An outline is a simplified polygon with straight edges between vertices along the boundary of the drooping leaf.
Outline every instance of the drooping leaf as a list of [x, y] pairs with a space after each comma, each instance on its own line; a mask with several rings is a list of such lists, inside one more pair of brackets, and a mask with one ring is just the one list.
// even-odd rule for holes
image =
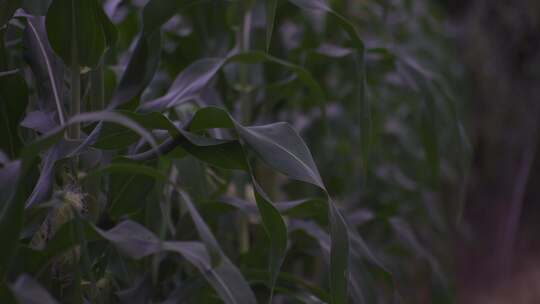
[[239, 134], [246, 144], [257, 153], [262, 160], [279, 171], [286, 174], [292, 178], [312, 184], [319, 187], [324, 190], [324, 186], [317, 168], [311, 156], [309, 149], [290, 125], [285, 123], [275, 123], [270, 125], [251, 127], [238, 127]]
[[133, 258], [138, 259], [162, 251], [166, 251], [175, 252], [180, 254], [201, 272], [216, 291], [221, 297], [225, 303], [235, 304], [246, 303], [256, 303], [253, 293], [237, 268], [227, 259], [222, 260], [220, 264], [214, 267], [212, 265], [210, 256], [207, 250], [209, 244], [204, 244], [198, 242], [170, 241], [161, 242], [154, 234], [136, 222], [128, 221], [124, 221], [110, 230], [106, 231], [96, 228], [95, 229], [101, 236], [114, 244], [125, 254]]
[[206, 246], [208, 251], [211, 255], [213, 265], [218, 265], [224, 255], [217, 241], [214, 237], [212, 233], [196, 209], [192, 202], [190, 198], [184, 191], [180, 193], [183, 202], [186, 206], [192, 218], [200, 238], [201, 238]]
[[178, 76], [171, 86], [167, 94], [161, 97], [147, 102], [141, 105], [139, 109], [142, 111], [159, 111], [177, 106], [187, 101], [194, 99], [225, 64], [234, 62], [238, 63], [251, 64], [267, 62], [281, 66], [293, 72], [298, 78], [303, 83], [309, 88], [316, 105], [322, 105], [325, 100], [324, 92], [318, 83], [308, 71], [300, 66], [272, 56], [260, 51], [248, 51], [250, 52], [235, 53], [225, 58], [205, 58], [194, 62], [183, 71]]
[[[162, 144], [159, 148], [163, 153], [169, 152], [178, 145], [195, 157], [214, 166], [226, 169], [237, 170], [246, 170], [247, 166], [245, 160], [242, 149], [238, 141], [234, 140], [222, 140], [203, 136], [178, 128], [164, 116], [160, 113], [154, 112], [146, 114], [139, 114], [119, 111], [124, 115], [135, 121], [145, 128], [167, 130], [171, 137]], [[119, 132], [114, 132], [109, 134], [105, 133], [97, 140], [102, 142], [101, 147], [105, 141], [110, 144], [124, 146], [133, 142], [133, 132], [113, 127]], [[156, 156], [152, 151], [147, 151], [136, 155], [130, 155], [129, 158], [137, 161], [149, 159]], [[116, 140], [122, 136], [121, 140]]]
[[[226, 118], [228, 114], [219, 114], [220, 109], [209, 107], [194, 115], [192, 124], [199, 129], [204, 129], [205, 122], [214, 127], [229, 127], [233, 123], [243, 143], [257, 154], [259, 158], [270, 166], [292, 178], [314, 185], [326, 192], [326, 189], [308, 148], [301, 138], [291, 126], [285, 123], [279, 123], [262, 126], [250, 127], [241, 126], [229, 116], [229, 122]], [[349, 243], [348, 228], [342, 215], [328, 195], [329, 203], [329, 217], [331, 233], [330, 281], [333, 303], [345, 303], [347, 299]], [[263, 205], [259, 212], [267, 212], [266, 217], [276, 219], [275, 214]], [[212, 120], [198, 117], [207, 113], [217, 120]], [[267, 222], [269, 228], [271, 223]]]
[[152, 79], [158, 66], [161, 52], [160, 43], [161, 45], [161, 34], [159, 31], [148, 36], [141, 36], [138, 41], [128, 64], [120, 79], [118, 86], [113, 96], [112, 101], [109, 105], [109, 108], [114, 108], [129, 101], [142, 92]]
[[141, 105], [140, 109], [144, 111], [157, 111], [174, 106], [191, 99], [210, 81], [223, 65], [224, 60], [220, 58], [207, 58], [196, 61], [189, 66], [181, 73], [179, 75], [173, 83], [167, 94], [164, 96]]
[[38, 140], [38, 142], [46, 142], [55, 141], [62, 133], [66, 128], [75, 123], [92, 122], [108, 122], [121, 125], [142, 137], [153, 149], [158, 150], [156, 141], [151, 133], [134, 121], [119, 112], [102, 111], [98, 112], [88, 112], [72, 117], [63, 125], [56, 128]]
[[[239, 128], [238, 132], [247, 145], [257, 153], [260, 158], [272, 167], [292, 178], [312, 184], [327, 192], [309, 150], [298, 134], [288, 125], [281, 123], [264, 126]], [[332, 303], [346, 303], [347, 299], [348, 270], [347, 266], [349, 251], [348, 229], [340, 212], [328, 195], [329, 203], [329, 214], [332, 245], [330, 263], [330, 283]]]
[[199, 235], [206, 247], [211, 257], [212, 265], [217, 265], [214, 274], [215, 284], [223, 288], [217, 289], [225, 303], [241, 303], [256, 303], [255, 295], [247, 283], [238, 269], [234, 266], [223, 252], [209, 228], [202, 218], [186, 193], [180, 192], [182, 199], [188, 210], [194, 222]]
[[174, 1], [169, 1], [151, 0], [145, 6], [142, 13], [142, 19], [143, 27], [139, 38], [113, 97], [110, 107], [114, 108], [124, 103], [129, 101], [138, 95], [145, 89], [152, 79], [157, 69], [161, 53], [161, 27], [166, 22], [176, 13], [182, 8], [190, 5], [193, 1], [182, 2]]

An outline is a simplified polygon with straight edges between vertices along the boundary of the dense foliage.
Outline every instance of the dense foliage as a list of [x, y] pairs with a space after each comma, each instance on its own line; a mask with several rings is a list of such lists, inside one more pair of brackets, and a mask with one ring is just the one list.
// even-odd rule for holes
[[463, 110], [449, 83], [461, 75], [447, 48], [446, 29], [437, 9], [427, 1], [265, 0], [212, 1], [116, 0], [1, 0], [0, 5], [0, 209], [0, 255], [0, 302], [41, 303], [392, 303], [450, 303], [453, 299], [448, 233], [456, 219], [444, 204], [461, 200], [454, 188], [467, 166], [468, 145], [460, 119]]

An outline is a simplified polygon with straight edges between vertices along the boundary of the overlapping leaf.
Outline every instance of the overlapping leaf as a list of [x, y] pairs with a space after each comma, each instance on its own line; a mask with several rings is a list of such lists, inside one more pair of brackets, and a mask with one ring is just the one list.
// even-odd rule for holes
[[99, 3], [95, 0], [54, 0], [49, 8], [47, 12], [46, 24], [49, 40], [53, 49], [63, 60], [66, 65], [71, 66], [72, 62], [76, 58], [78, 66], [92, 68], [98, 65], [106, 49], [112, 46], [116, 41], [116, 30], [114, 26], [103, 11]]

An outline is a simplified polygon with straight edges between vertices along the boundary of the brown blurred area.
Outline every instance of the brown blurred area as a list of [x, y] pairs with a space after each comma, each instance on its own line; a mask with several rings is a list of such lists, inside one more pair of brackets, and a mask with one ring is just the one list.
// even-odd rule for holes
[[472, 1], [444, 1], [458, 30], [459, 49], [469, 74], [472, 88], [471, 139], [474, 150], [465, 206], [456, 248], [458, 270], [457, 283], [459, 303], [469, 304], [498, 303], [525, 304], [540, 303], [540, 154], [538, 149], [540, 112], [540, 0], [476, 0]]

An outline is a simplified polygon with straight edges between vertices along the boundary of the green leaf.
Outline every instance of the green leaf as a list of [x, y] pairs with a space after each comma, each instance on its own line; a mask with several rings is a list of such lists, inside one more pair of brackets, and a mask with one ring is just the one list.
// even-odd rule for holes
[[192, 218], [200, 238], [202, 239], [208, 250], [211, 256], [213, 265], [218, 265], [224, 255], [220, 247], [209, 228], [204, 221], [194, 206], [189, 196], [185, 192], [181, 191], [180, 193], [182, 200], [186, 206]]
[[[287, 229], [284, 221], [280, 213], [273, 205], [271, 201], [264, 191], [259, 185], [255, 179], [251, 168], [247, 164], [246, 169], [250, 172], [255, 191], [255, 195], [258, 209], [260, 213], [264, 228], [268, 237], [269, 237], [271, 250], [269, 259], [270, 289], [270, 299], [272, 297], [276, 280], [285, 256], [287, 248]], [[189, 126], [191, 129], [202, 130], [210, 128], [230, 128], [234, 126], [238, 134], [244, 141], [248, 142], [243, 134], [247, 131], [235, 121], [224, 111], [213, 107], [208, 107], [200, 110], [195, 114]], [[244, 151], [242, 151], [243, 156], [247, 163], [247, 157]]]
[[293, 128], [288, 123], [274, 123], [274, 124], [252, 127], [246, 127], [238, 126], [238, 132], [243, 141], [263, 160], [270, 166], [294, 179], [309, 183], [319, 187], [325, 190], [322, 180], [308, 148]]
[[24, 37], [24, 43], [26, 51], [25, 57], [37, 81], [38, 96], [48, 104], [55, 104], [60, 124], [62, 124], [66, 122], [62, 100], [63, 94], [63, 87], [64, 67], [60, 59], [54, 53], [49, 43], [46, 32], [43, 17], [28, 17]]
[[188, 126], [190, 131], [198, 131], [216, 128], [234, 129], [235, 125], [232, 120], [230, 116], [227, 112], [220, 108], [214, 107], [205, 107], [198, 110], [197, 111], [191, 120]]
[[365, 173], [367, 173], [369, 162], [369, 156], [371, 148], [372, 135], [371, 107], [368, 98], [367, 91], [365, 46], [358, 32], [353, 24], [346, 18], [331, 8], [327, 2], [323, 0], [288, 0], [303, 9], [310, 10], [321, 11], [329, 14], [347, 34], [351, 42], [353, 47], [356, 51], [355, 58], [357, 83], [358, 92], [358, 96], [360, 115], [360, 135], [363, 167]]
[[4, 278], [9, 267], [11, 261], [18, 249], [20, 233], [23, 223], [24, 197], [24, 190], [21, 181], [24, 171], [20, 170], [22, 166], [20, 161], [0, 169], [0, 180], [3, 181], [11, 180], [2, 186], [2, 190], [11, 183], [12, 190], [8, 192], [6, 201], [3, 201], [0, 207], [0, 231], [4, 231], [0, 236], [0, 242], [6, 246], [0, 253], [0, 278]]
[[159, 111], [177, 106], [196, 97], [200, 90], [204, 88], [223, 66], [232, 62], [251, 64], [266, 62], [272, 63], [283, 67], [295, 73], [299, 80], [309, 88], [311, 94], [317, 105], [322, 105], [325, 101], [325, 96], [324, 91], [309, 71], [300, 66], [272, 56], [260, 51], [248, 51], [250, 52], [236, 53], [225, 58], [205, 58], [194, 62], [178, 75], [167, 93], [163, 96], [145, 103], [140, 106], [139, 110], [148, 112], [153, 111]]
[[[235, 140], [223, 140], [206, 137], [185, 130], [179, 129], [162, 114], [155, 112], [145, 114], [141, 114], [124, 111], [117, 111], [124, 116], [128, 117], [142, 126], [149, 129], [156, 129], [167, 130], [172, 138], [162, 144], [160, 150], [172, 148], [179, 144], [184, 150], [200, 160], [217, 167], [234, 170], [247, 170], [247, 166], [245, 160], [242, 149], [239, 142]], [[105, 140], [98, 140], [99, 147], [114, 145], [119, 145], [123, 147], [127, 144], [133, 143], [133, 132], [126, 130], [123, 131], [115, 126], [115, 132], [108, 134], [104, 132], [99, 136]], [[200, 121], [195, 124], [207, 123], [209, 119], [218, 118], [204, 115], [198, 115]], [[129, 156], [129, 158], [136, 160], [144, 159], [149, 153], [145, 152], [138, 155]], [[227, 115], [226, 118], [229, 124], [232, 124]], [[223, 113], [218, 110], [213, 114], [221, 115], [216, 113]], [[213, 115], [210, 111], [204, 114]], [[214, 121], [214, 123], [223, 123], [218, 121]]]
[[[249, 286], [237, 268], [224, 256], [219, 265], [213, 268], [207, 248], [214, 246], [207, 243], [203, 244], [198, 242], [168, 241], [161, 242], [158, 237], [144, 227], [137, 223], [132, 221], [124, 221], [110, 230], [104, 231], [98, 228], [94, 228], [99, 235], [111, 242], [125, 254], [135, 259], [139, 259], [149, 255], [163, 251], [167, 251], [179, 253], [202, 273], [211, 285], [221, 297], [225, 303], [237, 304], [244, 303], [256, 303], [255, 297]], [[206, 241], [217, 244], [217, 243], [211, 234], [205, 235]], [[213, 249], [217, 250], [221, 251], [219, 247]]]
[[270, 279], [270, 298], [269, 303], [272, 303], [272, 298], [274, 291], [275, 284], [285, 257], [287, 249], [288, 234], [286, 225], [280, 213], [276, 208], [263, 190], [252, 176], [252, 182], [255, 189], [255, 195], [257, 204], [263, 223], [266, 233], [269, 238], [271, 243], [270, 246], [271, 250], [270, 255], [269, 269]]
[[113, 108], [131, 100], [141, 93], [148, 85], [152, 79], [157, 69], [160, 60], [161, 50], [161, 36], [160, 27], [181, 9], [197, 1], [182, 2], [174, 1], [151, 0], [145, 6], [142, 12], [142, 20], [143, 26], [140, 37], [138, 38], [136, 46], [118, 85], [117, 89], [114, 94], [111, 104]]
[[109, 214], [114, 218], [118, 218], [124, 216], [132, 214], [143, 208], [146, 201], [146, 197], [149, 193], [154, 185], [155, 179], [144, 174], [139, 174], [129, 170], [121, 171], [120, 168], [124, 169], [126, 168], [120, 165], [127, 165], [134, 163], [123, 159], [121, 163], [114, 163], [110, 166], [119, 165], [121, 166], [112, 167], [116, 169], [110, 176], [110, 194], [109, 198], [110, 202]]
[[136, 46], [124, 72], [121, 77], [117, 88], [114, 93], [110, 107], [114, 108], [127, 102], [134, 98], [142, 92], [151, 81], [157, 69], [159, 63], [161, 51], [161, 34], [159, 31], [148, 36], [141, 36], [137, 42]]
[[[136, 143], [139, 138], [138, 134], [130, 129], [126, 129], [124, 126], [112, 123], [104, 123], [101, 131], [93, 146], [102, 149], [119, 149], [124, 148], [134, 143]], [[180, 134], [176, 127], [164, 116], [159, 113], [155, 113], [140, 114], [127, 111], [116, 111], [113, 113], [117, 113], [135, 122], [146, 129], [153, 130], [167, 130], [171, 136], [178, 137]]]
[[2, 150], [12, 158], [16, 158], [19, 154], [22, 144], [18, 131], [20, 122], [24, 116], [28, 100], [27, 86], [23, 78], [18, 74], [14, 74], [2, 78], [0, 82], [0, 126], [0, 138], [3, 138], [0, 142], [0, 150]]
[[136, 122], [129, 118], [117, 112], [99, 111], [101, 112], [89, 112], [77, 115], [71, 118], [63, 125], [58, 127], [35, 142], [35, 148], [39, 150], [39, 146], [46, 144], [51, 141], [55, 141], [62, 133], [66, 128], [73, 124], [87, 122], [100, 122], [100, 121], [113, 123], [119, 125], [121, 125], [142, 137], [153, 149], [158, 150], [158, 147], [153, 135]]
[[337, 208], [334, 203], [330, 203], [330, 215], [329, 215], [331, 223], [330, 228], [331, 244], [330, 267], [330, 277], [331, 303], [348, 303], [347, 289], [349, 280], [349, 271], [348, 267], [349, 263], [349, 232], [345, 221], [342, 214]]
[[275, 20], [278, 1], [279, 0], [269, 0], [267, 1], [266, 2], [266, 52], [270, 51], [269, 50], [273, 32]]
[[145, 111], [159, 111], [176, 106], [186, 101], [191, 99], [211, 80], [224, 64], [224, 59], [218, 58], [206, 58], [194, 62], [178, 75], [166, 95], [145, 103], [140, 106], [140, 110]]
[[424, 150], [425, 158], [430, 170], [428, 176], [429, 182], [434, 186], [439, 175], [440, 160], [439, 157], [439, 146], [437, 132], [437, 125], [436, 121], [437, 115], [435, 100], [432, 90], [432, 86], [430, 76], [422, 70], [422, 68], [417, 65], [406, 60], [403, 60], [403, 72], [411, 76], [414, 81], [412, 89], [418, 93], [422, 101], [419, 112], [420, 127], [419, 131], [422, 144]]
[[46, 26], [49, 40], [53, 49], [63, 60], [66, 65], [71, 66], [73, 59], [73, 51], [76, 51], [78, 66], [93, 68], [97, 66], [107, 48], [111, 47], [116, 41], [116, 30], [110, 21], [104, 13], [99, 3], [95, 0], [54, 0], [51, 5], [47, 13]]
[[225, 169], [236, 170], [247, 170], [247, 166], [241, 145], [237, 140], [220, 140], [201, 136], [184, 131], [182, 131], [182, 136], [180, 144], [183, 149], [200, 160], [214, 166]]
[[[265, 161], [268, 165], [294, 179], [315, 185], [326, 193], [326, 189], [307, 146], [295, 130], [289, 125], [285, 123], [277, 123], [263, 126], [249, 127], [241, 126], [229, 116], [229, 120], [233, 122], [241, 141], [250, 149], [254, 151], [261, 160]], [[330, 285], [332, 293], [332, 303], [346, 303], [347, 299], [349, 240], [348, 228], [343, 217], [327, 193], [329, 202], [329, 216], [332, 244], [330, 266]], [[225, 117], [227, 113], [218, 114], [219, 109], [210, 107], [199, 111], [205, 111], [194, 115], [193, 122], [198, 129], [204, 129], [205, 125], [214, 127], [218, 126], [225, 127], [230, 126]], [[285, 229], [284, 224], [280, 227], [275, 212], [266, 205], [261, 204], [260, 213], [264, 212], [263, 221], [266, 216], [265, 228], [279, 234], [272, 235], [277, 244], [282, 244], [283, 235], [279, 231]], [[197, 116], [206, 114], [218, 119], [214, 121]], [[275, 252], [282, 252], [282, 246], [271, 249]]]
[[109, 212], [112, 217], [117, 218], [125, 215], [129, 215], [134, 213], [143, 207], [147, 195], [154, 185], [156, 181], [163, 182], [167, 181], [166, 176], [163, 175], [161, 171], [149, 166], [137, 164], [137, 162], [122, 158], [118, 158], [108, 165], [90, 172], [84, 177], [87, 181], [105, 175], [110, 175], [110, 203]]
[[292, 217], [301, 218], [306, 218], [314, 219], [323, 224], [328, 223], [328, 209], [327, 202], [320, 198], [308, 198], [306, 199], [301, 199], [293, 201], [279, 202], [275, 203], [275, 207], [282, 213], [288, 215]]
[[[210, 254], [212, 262], [212, 265], [218, 265], [216, 271], [219, 276], [216, 276], [217, 284], [224, 288], [217, 290], [225, 301], [227, 303], [256, 303], [255, 297], [250, 287], [236, 267], [235, 268], [228, 258], [223, 252], [208, 226], [204, 221], [191, 201], [188, 195], [181, 190], [180, 193], [182, 200], [186, 206], [194, 222], [199, 235]], [[220, 277], [224, 277], [227, 281], [222, 281]], [[233, 284], [232, 288], [230, 288], [229, 284]]]
[[236, 62], [252, 64], [263, 62], [269, 62], [283, 67], [293, 72], [304, 85], [309, 88], [311, 95], [314, 100], [316, 105], [323, 105], [326, 101], [326, 97], [324, 91], [317, 81], [309, 71], [301, 66], [275, 57], [260, 51], [250, 51], [232, 55], [227, 60], [227, 62]]
[[[244, 127], [237, 129], [244, 142], [252, 149], [270, 166], [292, 178], [315, 185], [326, 192], [325, 187], [309, 150], [303, 141], [290, 125], [282, 123], [256, 127]], [[328, 195], [330, 213], [329, 214], [332, 244], [330, 264], [330, 283], [332, 303], [347, 303], [347, 297], [349, 241], [347, 226], [340, 212]]]

